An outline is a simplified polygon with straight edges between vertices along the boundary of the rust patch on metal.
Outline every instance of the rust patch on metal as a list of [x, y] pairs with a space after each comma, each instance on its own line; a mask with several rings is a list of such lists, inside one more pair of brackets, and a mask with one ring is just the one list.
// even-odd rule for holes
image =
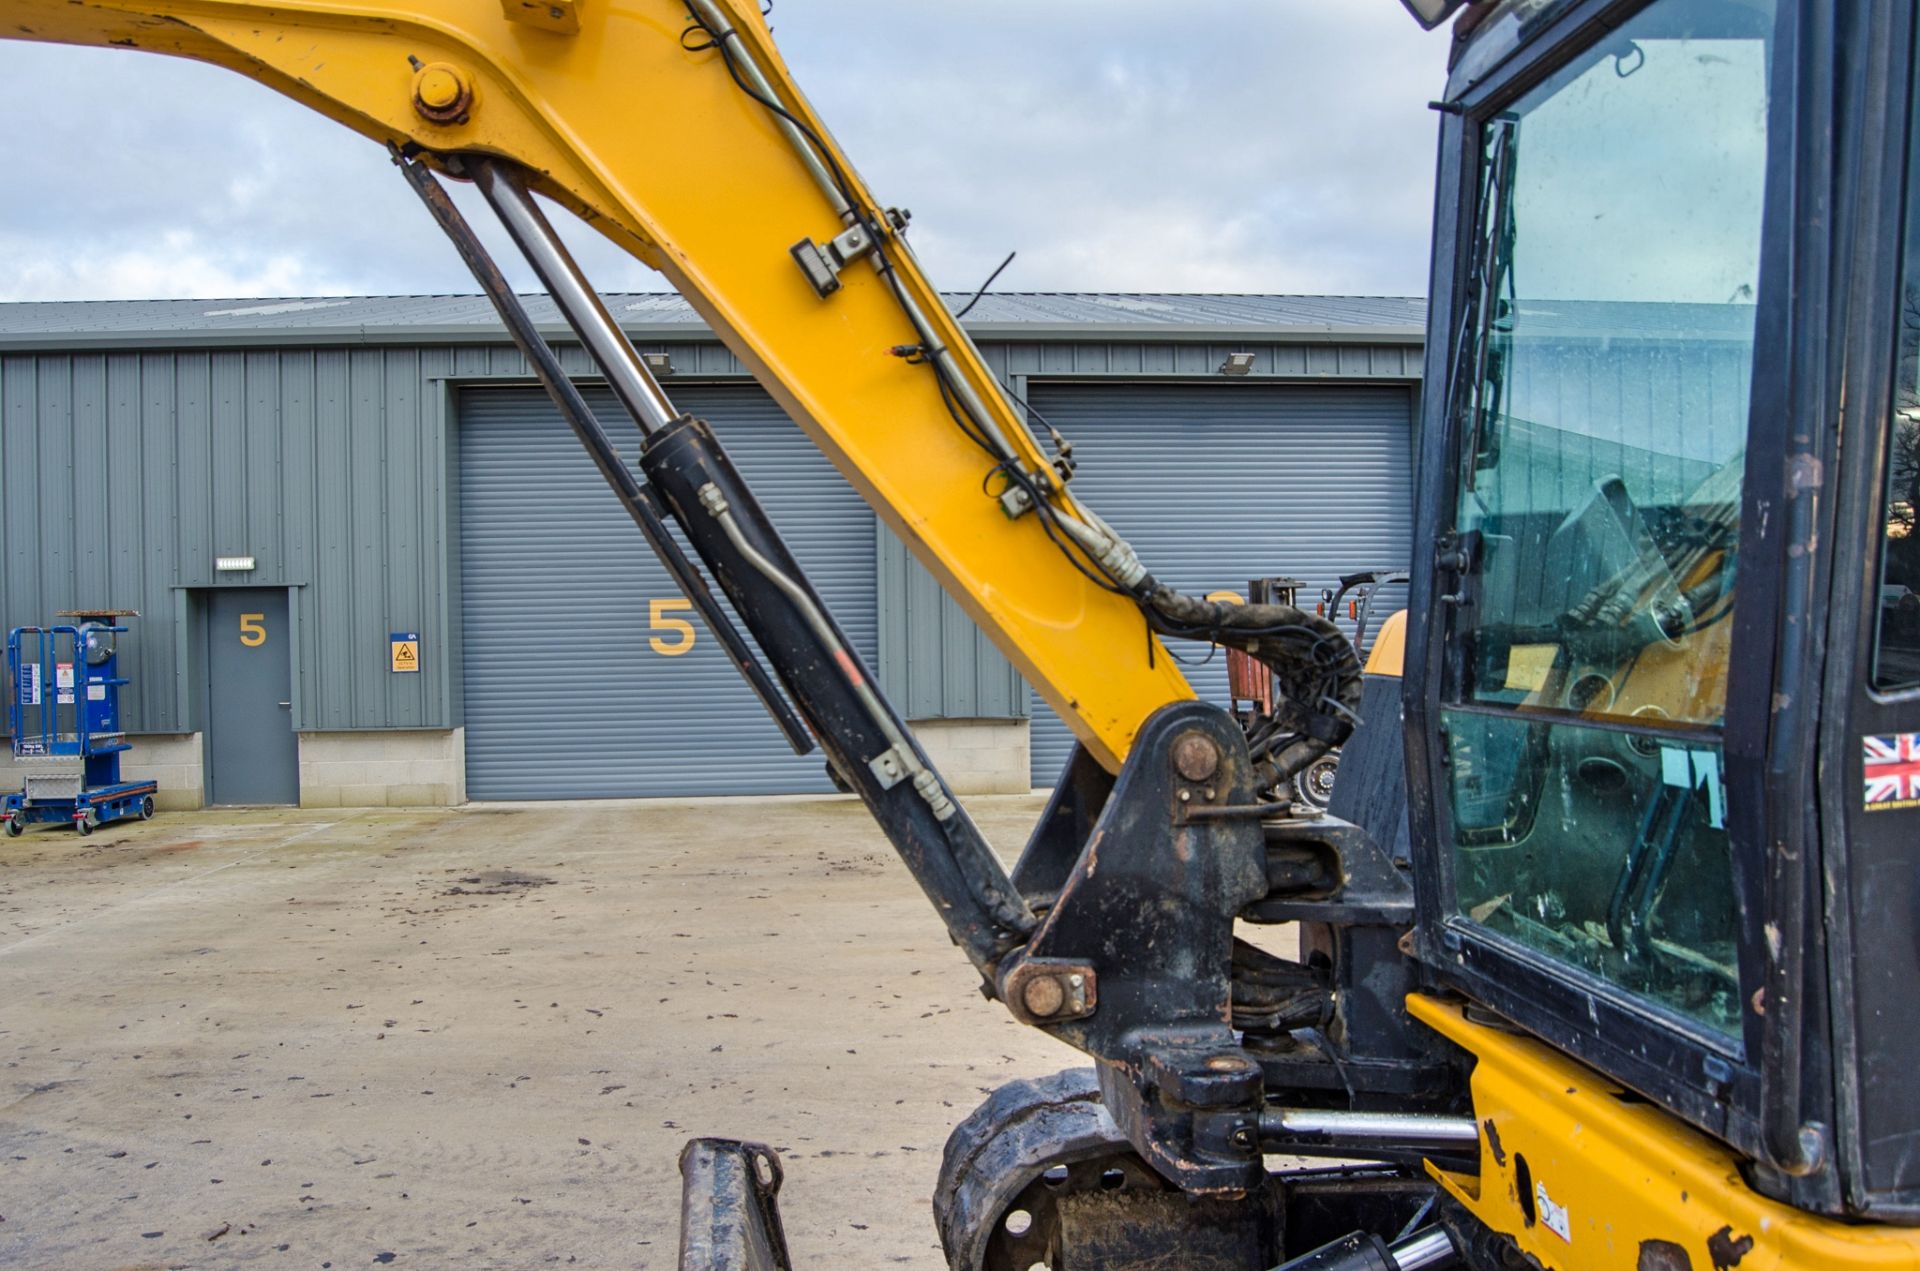
[[1751, 1235], [1733, 1236], [1731, 1225], [1723, 1227], [1708, 1238], [1708, 1251], [1715, 1271], [1728, 1271], [1739, 1264], [1746, 1254], [1752, 1250], [1755, 1242]]
[[1634, 1271], [1692, 1271], [1690, 1256], [1684, 1247], [1676, 1243], [1664, 1240], [1650, 1239], [1641, 1242]]

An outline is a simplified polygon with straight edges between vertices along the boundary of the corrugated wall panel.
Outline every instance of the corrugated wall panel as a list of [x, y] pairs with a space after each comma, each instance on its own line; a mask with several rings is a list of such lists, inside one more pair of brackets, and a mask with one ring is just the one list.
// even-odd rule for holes
[[[538, 799], [821, 791], [828, 789], [820, 756], [795, 757], [675, 587], [539, 390], [469, 389], [460, 402], [460, 555], [468, 791], [477, 799]], [[800, 431], [756, 385], [700, 386], [670, 384], [677, 405], [709, 420], [820, 593], [870, 666], [877, 652], [874, 592], [875, 532], [872, 514]], [[624, 455], [636, 456], [640, 437], [602, 389], [587, 395]], [[675, 602], [668, 616], [696, 624], [693, 645], [684, 654], [667, 653], [681, 638], [669, 627], [652, 628], [652, 602]]]
[[[1033, 406], [1074, 442], [1080, 466], [1073, 488], [1130, 541], [1152, 574], [1193, 594], [1228, 588], [1244, 595], [1249, 578], [1286, 574], [1305, 580], [1309, 602], [1342, 574], [1373, 566], [1407, 566], [1411, 530], [1410, 389], [1380, 385], [1286, 386], [1245, 382], [1215, 382], [1191, 385], [1033, 385], [1027, 395]], [[1051, 709], [1036, 699], [1032, 739], [1035, 784], [1052, 784], [1065, 762], [1072, 736]], [[1211, 700], [1226, 701], [1224, 655], [1186, 670], [1197, 691]], [[1175, 652], [1198, 663], [1207, 657], [1203, 646], [1176, 645]]]
[[[33, 624], [79, 602], [137, 607], [144, 615], [129, 642], [128, 722], [139, 732], [193, 728], [191, 695], [179, 678], [186, 651], [179, 589], [230, 585], [295, 587], [298, 726], [304, 729], [446, 727], [458, 722], [458, 560], [447, 539], [453, 522], [449, 420], [442, 418], [442, 378], [529, 379], [524, 361], [510, 345], [492, 342], [429, 347], [217, 348], [5, 355], [0, 366], [0, 624]], [[997, 659], [951, 604], [914, 603], [923, 575], [900, 582], [926, 623], [887, 659], [888, 683], [911, 670], [902, 706], [925, 717], [1017, 714]], [[1003, 376], [1031, 375], [1045, 364], [1076, 374], [1210, 375], [1229, 349], [1219, 344], [1097, 338], [1078, 343], [991, 340], [982, 351]], [[641, 345], [670, 352], [682, 377], [740, 374], [738, 360], [716, 341]], [[425, 671], [395, 678], [387, 671], [385, 634], [400, 629], [422, 631]], [[1387, 378], [1418, 374], [1417, 349], [1369, 345], [1364, 364]], [[1251, 345], [1279, 374], [1307, 374], [1308, 345]], [[260, 566], [251, 576], [216, 576], [212, 557], [222, 551], [253, 552]], [[581, 348], [562, 345], [562, 362], [577, 376], [597, 374]], [[1368, 374], [1344, 354], [1343, 371]]]
[[1017, 718], [1028, 714], [1028, 692], [1018, 673], [910, 553], [900, 538], [883, 526], [878, 529], [879, 664], [877, 670], [883, 689], [898, 710], [908, 719]]
[[[295, 657], [300, 728], [445, 727], [452, 713], [444, 668], [399, 678], [387, 671], [386, 633], [420, 629], [430, 651], [446, 652], [448, 635], [441, 602], [446, 554], [445, 455], [417, 351], [394, 350], [223, 350], [9, 356], [0, 366], [0, 626], [38, 625], [77, 605], [108, 605], [141, 611], [124, 648], [133, 684], [125, 698], [125, 717], [134, 732], [173, 732], [198, 726], [180, 679], [186, 632], [178, 628], [180, 590], [230, 585], [296, 588], [301, 628]], [[259, 565], [251, 575], [217, 575], [214, 556], [252, 553]]]

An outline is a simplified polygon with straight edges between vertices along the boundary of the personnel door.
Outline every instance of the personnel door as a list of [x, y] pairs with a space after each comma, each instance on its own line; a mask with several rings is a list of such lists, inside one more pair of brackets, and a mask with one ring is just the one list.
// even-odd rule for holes
[[292, 805], [299, 797], [297, 739], [292, 727], [290, 633], [286, 591], [274, 589], [215, 590], [208, 599], [207, 663], [209, 799], [215, 805]]

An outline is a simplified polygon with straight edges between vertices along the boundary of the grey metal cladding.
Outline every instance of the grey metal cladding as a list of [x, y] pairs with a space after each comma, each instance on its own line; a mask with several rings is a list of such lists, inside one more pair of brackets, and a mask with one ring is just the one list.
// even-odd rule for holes
[[[448, 382], [529, 381], [526, 367], [479, 296], [0, 304], [0, 624], [31, 624], [78, 603], [138, 608], [144, 615], [129, 640], [128, 726], [142, 733], [198, 728], [189, 680], [186, 589], [226, 586], [288, 587], [295, 631], [295, 726], [304, 729], [444, 728], [462, 723], [456, 453]], [[1396, 298], [1003, 294], [985, 297], [969, 322], [995, 372], [1018, 386], [1027, 376], [1110, 380], [1118, 393], [1154, 377], [1210, 377], [1227, 351], [1254, 350], [1257, 376], [1406, 382], [1418, 375], [1419, 302]], [[879, 673], [909, 717], [1018, 717], [1026, 700], [1009, 667], [889, 534], [876, 531], [880, 609], [890, 624], [878, 636]], [[679, 384], [704, 378], [746, 384], [745, 370], [676, 295], [609, 296], [614, 313], [645, 351], [671, 351]], [[384, 639], [393, 629], [422, 632], [423, 673], [396, 677], [386, 670]], [[223, 553], [255, 555], [252, 574], [217, 575], [212, 558]], [[570, 373], [594, 378], [598, 371], [575, 344], [557, 346]], [[532, 303], [558, 327], [544, 296]]]
[[[477, 387], [460, 393], [461, 560], [468, 791], [478, 799], [537, 799], [828, 791], [821, 754], [795, 757], [598, 476], [589, 459], [539, 390]], [[871, 666], [875, 654], [874, 515], [757, 384], [681, 385], [668, 382], [679, 408], [708, 419], [856, 649]], [[602, 388], [586, 395], [624, 454], [636, 453], [640, 437]], [[675, 654], [684, 637], [673, 621], [693, 624], [692, 647]], [[656, 601], [675, 603], [654, 623]]]
[[[1073, 488], [1134, 545], [1146, 567], [1158, 577], [1193, 593], [1227, 588], [1244, 595], [1249, 578], [1292, 575], [1308, 583], [1307, 602], [1343, 574], [1370, 567], [1404, 567], [1410, 562], [1410, 388], [1400, 385], [1287, 385], [1218, 379], [1196, 384], [1035, 384], [1027, 396], [1034, 406], [1074, 442], [1080, 466]], [[1065, 762], [1072, 737], [1050, 708], [1036, 702], [1031, 740], [1035, 784], [1051, 784]], [[1210, 700], [1226, 701], [1225, 658], [1200, 645], [1176, 644], [1195, 689]], [[1147, 656], [1143, 623], [1139, 656]]]
[[1003, 345], [987, 346], [987, 355], [1002, 375], [1059, 378], [1132, 376], [1137, 377], [1213, 377], [1230, 352], [1253, 352], [1256, 361], [1249, 379], [1415, 380], [1421, 376], [1421, 347], [1410, 343], [1303, 341], [1296, 332], [1231, 340], [1184, 341], [1158, 338], [1128, 340], [1087, 337], [1080, 341], [1041, 341], [1013, 338]]
[[1023, 679], [960, 607], [911, 555], [902, 541], [883, 524], [879, 529], [877, 580], [879, 635], [879, 678], [892, 703], [909, 719], [1018, 718], [1027, 715], [1029, 694]]
[[[296, 728], [446, 727], [450, 718], [447, 625], [439, 596], [445, 589], [445, 458], [430, 375], [447, 373], [451, 350], [379, 349], [220, 350], [12, 355], [0, 360], [0, 480], [4, 481], [0, 624], [47, 623], [56, 610], [94, 604], [140, 610], [127, 644], [132, 685], [125, 699], [127, 726], [136, 733], [180, 732], [196, 727], [187, 682], [183, 589], [234, 586], [289, 587], [300, 643], [296, 651]], [[384, 664], [384, 637], [390, 630], [420, 630], [425, 644], [424, 673], [408, 676], [369, 673]], [[247, 574], [216, 574], [218, 554], [253, 555], [258, 568]]]

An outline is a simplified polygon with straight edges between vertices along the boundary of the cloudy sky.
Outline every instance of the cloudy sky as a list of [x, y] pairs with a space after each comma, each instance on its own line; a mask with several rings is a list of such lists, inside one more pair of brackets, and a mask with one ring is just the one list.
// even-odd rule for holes
[[[1446, 34], [1422, 33], [1394, 0], [1064, 0], [1044, 5], [1001, 0], [933, 0], [884, 6], [865, 0], [781, 0], [771, 20], [799, 80], [882, 200], [913, 209], [915, 250], [941, 287], [970, 290], [1012, 249], [1020, 255], [995, 288], [1333, 293], [1415, 295], [1424, 292], [1435, 122], [1426, 106], [1443, 88]], [[0, 300], [470, 292], [471, 281], [377, 147], [230, 73], [161, 57], [0, 41], [0, 167], [10, 186], [0, 210]], [[592, 279], [605, 290], [664, 290], [661, 278], [581, 228], [570, 234]]]

